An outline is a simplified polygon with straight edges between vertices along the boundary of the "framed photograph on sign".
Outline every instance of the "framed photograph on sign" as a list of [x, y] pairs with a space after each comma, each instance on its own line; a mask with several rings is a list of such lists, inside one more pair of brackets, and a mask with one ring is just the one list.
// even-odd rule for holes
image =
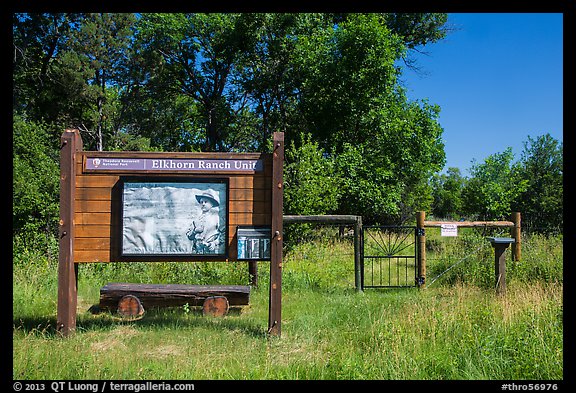
[[134, 178], [122, 179], [121, 256], [190, 256], [227, 257], [228, 221], [228, 179]]

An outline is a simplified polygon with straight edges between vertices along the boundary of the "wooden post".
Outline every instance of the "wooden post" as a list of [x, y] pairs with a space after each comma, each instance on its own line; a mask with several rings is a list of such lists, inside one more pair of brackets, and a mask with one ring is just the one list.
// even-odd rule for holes
[[250, 281], [250, 285], [256, 288], [258, 285], [258, 268], [257, 261], [248, 261], [248, 269]]
[[521, 212], [512, 212], [512, 220], [514, 224], [512, 231], [512, 237], [516, 240], [512, 245], [512, 257], [514, 261], [521, 261]]
[[77, 290], [77, 266], [74, 262], [74, 206], [75, 196], [76, 152], [82, 150], [82, 141], [78, 130], [66, 129], [61, 138], [60, 167], [60, 206], [59, 241], [58, 289], [57, 316], [57, 331], [66, 336], [75, 331], [76, 325]]
[[283, 172], [284, 150], [284, 133], [280, 132], [275, 132], [273, 136], [273, 145], [274, 147], [272, 165], [272, 217], [271, 230], [272, 234], [271, 247], [270, 276], [269, 309], [269, 315], [268, 332], [272, 335], [277, 336], [281, 336], [281, 299], [282, 265], [283, 231]]
[[491, 243], [494, 248], [495, 252], [495, 270], [496, 292], [501, 295], [504, 295], [506, 292], [506, 264], [505, 251], [511, 243], [515, 243], [513, 238], [494, 237], [488, 237], [488, 239]]
[[502, 295], [506, 293], [506, 264], [505, 251], [509, 244], [510, 243], [498, 244], [493, 244], [495, 251], [495, 272], [496, 290], [497, 294]]
[[362, 216], [357, 216], [355, 221], [354, 232], [354, 243], [355, 281], [355, 288], [357, 292], [362, 291], [361, 282], [361, 246], [362, 224]]
[[417, 283], [418, 287], [422, 289], [425, 288], [426, 270], [426, 251], [425, 222], [425, 212], [420, 210], [417, 214], [417, 237], [418, 241], [417, 264]]

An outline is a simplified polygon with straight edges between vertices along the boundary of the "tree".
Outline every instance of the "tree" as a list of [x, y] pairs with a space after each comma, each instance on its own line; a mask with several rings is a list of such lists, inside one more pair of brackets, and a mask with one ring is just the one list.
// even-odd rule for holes
[[284, 196], [286, 203], [285, 214], [307, 215], [328, 214], [336, 211], [340, 194], [342, 181], [337, 172], [334, 160], [324, 154], [323, 150], [319, 147], [317, 142], [312, 141], [310, 134], [301, 136], [301, 140], [297, 148], [293, 143], [286, 153], [286, 161], [284, 171], [284, 177], [285, 191]]
[[242, 110], [241, 96], [232, 90], [231, 76], [240, 54], [248, 50], [253, 41], [253, 16], [249, 14], [143, 14], [139, 23], [138, 46], [143, 51], [139, 54], [150, 73], [139, 82], [148, 91], [146, 95], [163, 94], [176, 97], [187, 96], [194, 102], [196, 119], [195, 126], [200, 119], [202, 132], [193, 134], [204, 151], [218, 151], [229, 150], [229, 134], [236, 115]]
[[437, 42], [445, 38], [447, 34], [451, 29], [447, 24], [448, 15], [444, 13], [391, 13], [386, 15], [386, 24], [391, 31], [400, 36], [407, 50], [402, 58], [403, 62], [410, 68], [414, 70], [419, 70], [415, 60], [410, 57], [410, 53], [414, 51], [422, 53], [421, 48], [431, 43]]
[[300, 107], [307, 124], [307, 128], [327, 151], [336, 153], [342, 151], [344, 143], [352, 140], [358, 143], [364, 143], [372, 134], [376, 113], [385, 103], [385, 99], [391, 95], [398, 71], [393, 62], [399, 57], [403, 47], [400, 40], [389, 32], [380, 15], [352, 14], [337, 26], [318, 30], [313, 35], [301, 37], [297, 50], [298, 68], [303, 75], [300, 90]]
[[22, 233], [27, 241], [36, 241], [48, 235], [55, 236], [58, 229], [59, 201], [59, 181], [58, 148], [50, 137], [51, 131], [48, 123], [27, 121], [17, 114], [13, 118], [13, 189], [13, 227], [14, 235]]
[[[107, 93], [111, 86], [121, 87], [125, 73], [123, 72], [130, 56], [130, 48], [132, 36], [132, 27], [135, 21], [135, 15], [127, 13], [92, 13], [84, 16], [71, 44], [69, 50], [65, 53], [67, 61], [62, 63], [64, 67], [73, 64], [79, 64], [87, 73], [84, 81], [86, 85], [82, 92], [93, 111], [87, 111], [82, 118], [75, 120], [77, 126], [85, 133], [95, 135], [96, 143], [96, 149], [101, 152], [104, 148], [104, 134], [116, 131], [111, 129], [111, 123], [106, 121], [114, 111], [110, 106], [106, 107], [106, 103], [115, 104], [116, 100], [110, 100], [118, 95]], [[91, 130], [85, 126], [83, 120], [90, 118], [89, 124], [94, 125], [95, 131]]]
[[436, 174], [432, 177], [433, 199], [432, 211], [433, 215], [439, 218], [445, 218], [451, 220], [457, 220], [462, 214], [463, 204], [462, 197], [462, 193], [466, 183], [466, 179], [462, 176], [459, 168], [453, 167], [449, 167], [446, 174]]
[[299, 93], [302, 82], [302, 71], [297, 50], [300, 41], [306, 37], [324, 29], [333, 28], [329, 18], [321, 14], [307, 14], [274, 13], [270, 14], [257, 14], [254, 25], [256, 40], [251, 49], [243, 53], [237, 66], [233, 82], [239, 90], [244, 92], [249, 106], [258, 119], [256, 126], [258, 130], [258, 145], [263, 147], [267, 145], [274, 131], [284, 131], [297, 142], [302, 128], [302, 122], [301, 113], [298, 107], [300, 102]]
[[333, 28], [320, 30], [299, 40], [297, 54], [302, 81], [299, 93], [303, 123], [324, 150], [336, 160], [343, 179], [348, 179], [344, 185], [340, 213], [361, 214], [370, 222], [401, 222], [408, 218], [416, 208], [423, 208], [431, 204], [430, 191], [426, 184], [433, 173], [442, 169], [445, 160], [441, 138], [442, 130], [438, 123], [439, 107], [425, 102], [409, 102], [397, 79], [400, 69], [395, 66], [395, 61], [403, 55], [405, 48], [400, 37], [390, 32], [381, 14], [351, 14]]
[[[82, 131], [86, 149], [162, 149], [176, 151], [271, 151], [270, 136], [273, 131], [284, 130], [287, 149], [310, 155], [309, 147], [314, 146], [324, 154], [299, 161], [298, 165], [321, 171], [329, 168], [339, 180], [338, 196], [330, 200], [330, 209], [343, 213], [365, 215], [368, 222], [404, 221], [416, 209], [426, 209], [432, 202], [429, 180], [444, 164], [442, 129], [438, 123], [439, 107], [424, 101], [409, 101], [397, 78], [402, 70], [399, 65], [407, 54], [443, 37], [445, 14], [255, 14], [151, 14], [19, 14], [14, 17], [14, 109], [32, 120], [44, 119], [56, 133], [52, 137], [57, 142], [64, 127], [79, 127]], [[303, 178], [298, 175], [299, 184], [316, 183], [317, 177]], [[295, 209], [309, 209], [298, 205], [295, 199], [288, 199]], [[310, 135], [310, 139], [300, 138], [301, 134]]]
[[516, 206], [517, 210], [522, 212], [523, 225], [538, 228], [544, 232], [557, 230], [563, 226], [563, 144], [548, 133], [534, 138], [528, 137], [523, 150], [520, 161], [520, 177], [527, 185], [525, 191], [520, 195]]
[[129, 57], [132, 32], [131, 28], [136, 16], [132, 14], [17, 14], [13, 20], [14, 42], [14, 94], [13, 106], [16, 112], [27, 114], [31, 119], [57, 123], [61, 129], [74, 126], [82, 131], [87, 149], [94, 145], [98, 151], [104, 148], [104, 135], [110, 136], [120, 124], [114, 116], [119, 114], [117, 98], [124, 81], [124, 68]]
[[470, 170], [472, 175], [463, 190], [463, 197], [466, 214], [477, 216], [485, 220], [494, 220], [509, 219], [514, 203], [527, 188], [528, 182], [520, 177], [520, 168], [518, 163], [511, 163], [514, 157], [511, 148], [507, 148], [504, 152], [489, 155], [482, 164], [474, 163]]
[[66, 49], [77, 19], [74, 15], [59, 13], [42, 13], [38, 14], [13, 14], [13, 45], [14, 49], [13, 64], [13, 109], [15, 113], [26, 113], [28, 118], [39, 121], [43, 119], [48, 122], [58, 122], [67, 110], [69, 101], [64, 94], [68, 91], [73, 89], [69, 86], [60, 84], [53, 72], [54, 66], [62, 52]]

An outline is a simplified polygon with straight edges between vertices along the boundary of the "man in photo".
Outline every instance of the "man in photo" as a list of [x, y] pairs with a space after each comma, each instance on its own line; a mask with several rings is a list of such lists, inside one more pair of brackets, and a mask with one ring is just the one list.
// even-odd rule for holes
[[220, 221], [218, 212], [219, 200], [218, 194], [212, 190], [209, 189], [195, 196], [201, 208], [201, 214], [193, 221], [191, 226], [186, 233], [187, 237], [193, 241], [193, 248], [197, 254], [212, 254], [217, 253], [221, 242], [220, 235], [219, 221]]

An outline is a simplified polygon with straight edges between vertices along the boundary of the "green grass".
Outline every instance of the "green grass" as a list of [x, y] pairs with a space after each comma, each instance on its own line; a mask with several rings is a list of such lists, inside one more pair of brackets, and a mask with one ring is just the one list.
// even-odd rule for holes
[[[37, 253], [15, 256], [13, 280], [13, 379], [159, 379], [192, 380], [215, 379], [286, 379], [481, 380], [520, 379], [559, 380], [563, 378], [563, 297], [561, 240], [543, 251], [543, 239], [536, 239], [529, 245], [525, 242], [523, 262], [528, 265], [510, 269], [507, 296], [497, 296], [491, 287], [486, 287], [473, 276], [448, 273], [427, 290], [401, 289], [354, 291], [353, 259], [349, 242], [304, 243], [291, 248], [285, 257], [282, 302], [282, 337], [278, 338], [267, 336], [268, 300], [268, 263], [259, 263], [259, 288], [252, 290], [250, 305], [221, 318], [205, 317], [196, 309], [183, 307], [147, 311], [140, 321], [126, 322], [109, 313], [93, 315], [86, 310], [98, 301], [100, 286], [112, 281], [244, 284], [248, 282], [246, 263], [137, 263], [80, 265], [77, 332], [64, 340], [55, 332], [57, 287], [57, 267], [54, 259]], [[493, 262], [473, 259], [470, 266]], [[544, 255], [553, 255], [541, 262]]]

